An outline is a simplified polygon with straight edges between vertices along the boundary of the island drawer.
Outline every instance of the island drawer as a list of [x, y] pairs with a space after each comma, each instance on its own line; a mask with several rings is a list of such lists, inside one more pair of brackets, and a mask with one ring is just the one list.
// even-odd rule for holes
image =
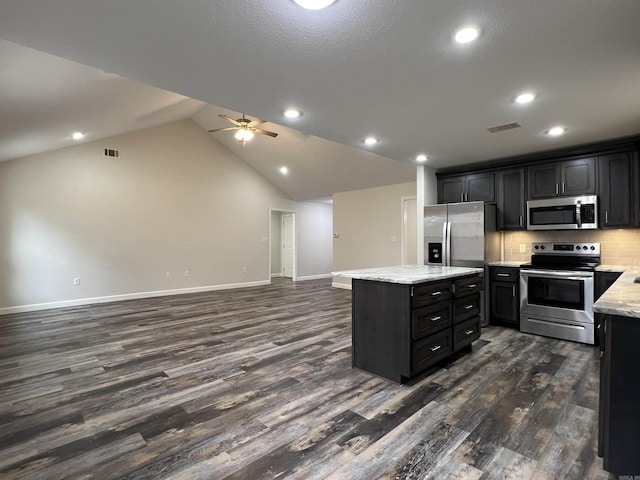
[[504, 282], [515, 283], [519, 281], [519, 268], [515, 267], [490, 267], [489, 272], [490, 280]]
[[412, 287], [412, 308], [418, 308], [434, 304], [434, 303], [450, 299], [452, 297], [451, 286], [451, 281], [442, 281], [440, 282], [432, 282], [425, 284], [420, 284]]
[[478, 276], [468, 277], [459, 279], [454, 282], [454, 297], [460, 297], [480, 292], [483, 288], [483, 281], [482, 277]]
[[450, 302], [441, 302], [435, 305], [415, 310], [412, 313], [412, 340], [418, 340], [452, 325], [451, 307]]
[[481, 303], [480, 294], [475, 294], [455, 299], [453, 303], [453, 315], [454, 323], [458, 323], [469, 318], [480, 315], [480, 305]]
[[481, 333], [480, 320], [480, 316], [475, 317], [454, 326], [453, 333], [454, 350], [456, 351], [467, 345], [471, 344], [475, 340], [479, 338]]
[[423, 370], [434, 364], [438, 361], [445, 358], [453, 353], [452, 342], [452, 334], [451, 329], [447, 329], [417, 342], [413, 343], [412, 348], [412, 374]]

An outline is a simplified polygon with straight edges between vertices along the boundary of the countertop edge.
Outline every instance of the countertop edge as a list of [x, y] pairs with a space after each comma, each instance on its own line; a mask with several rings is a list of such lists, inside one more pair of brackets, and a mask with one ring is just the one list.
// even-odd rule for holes
[[[640, 272], [634, 269], [626, 268], [621, 275], [611, 286], [593, 305], [593, 311], [597, 313], [640, 318], [640, 283], [634, 283], [635, 278], [639, 276]], [[621, 271], [619, 270], [607, 270], [610, 271]]]
[[416, 284], [459, 277], [463, 277], [468, 275], [479, 274], [483, 275], [485, 269], [470, 267], [445, 267], [426, 265], [413, 267], [409, 266], [399, 266], [354, 270], [350, 270], [331, 272], [332, 276], [349, 278], [359, 280], [376, 281], [388, 283], [412, 285]]

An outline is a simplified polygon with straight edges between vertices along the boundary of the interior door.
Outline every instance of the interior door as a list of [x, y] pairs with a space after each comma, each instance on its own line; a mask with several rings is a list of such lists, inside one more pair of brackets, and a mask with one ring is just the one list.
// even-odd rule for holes
[[416, 265], [417, 261], [417, 243], [416, 208], [416, 197], [412, 198], [402, 198], [403, 229], [402, 232], [403, 236], [402, 251], [402, 265]]
[[295, 250], [294, 237], [294, 219], [293, 214], [282, 214], [282, 271], [284, 277], [293, 278], [294, 274], [294, 260], [295, 256], [294, 254]]

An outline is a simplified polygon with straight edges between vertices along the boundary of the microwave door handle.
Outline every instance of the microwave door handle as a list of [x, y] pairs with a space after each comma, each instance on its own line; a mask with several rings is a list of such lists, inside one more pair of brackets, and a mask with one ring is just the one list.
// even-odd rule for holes
[[581, 202], [578, 200], [576, 204], [576, 218], [577, 228], [582, 228], [581, 213]]

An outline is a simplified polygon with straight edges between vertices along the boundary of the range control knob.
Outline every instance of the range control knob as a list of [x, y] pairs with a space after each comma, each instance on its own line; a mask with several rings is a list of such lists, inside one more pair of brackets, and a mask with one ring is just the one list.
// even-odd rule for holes
[[586, 245], [582, 247], [584, 249], [582, 250], [587, 250], [588, 248]]
[[546, 246], [542, 245], [541, 244], [540, 249], [544, 250], [546, 248], [544, 247]]
[[578, 245], [576, 245], [575, 248], [575, 250], [580, 250], [580, 246]]
[[536, 245], [535, 244], [534, 249], [538, 250], [540, 248], [538, 247], [540, 246]]
[[591, 251], [595, 250], [595, 246], [592, 245], [590, 248], [590, 250], [593, 250]]

